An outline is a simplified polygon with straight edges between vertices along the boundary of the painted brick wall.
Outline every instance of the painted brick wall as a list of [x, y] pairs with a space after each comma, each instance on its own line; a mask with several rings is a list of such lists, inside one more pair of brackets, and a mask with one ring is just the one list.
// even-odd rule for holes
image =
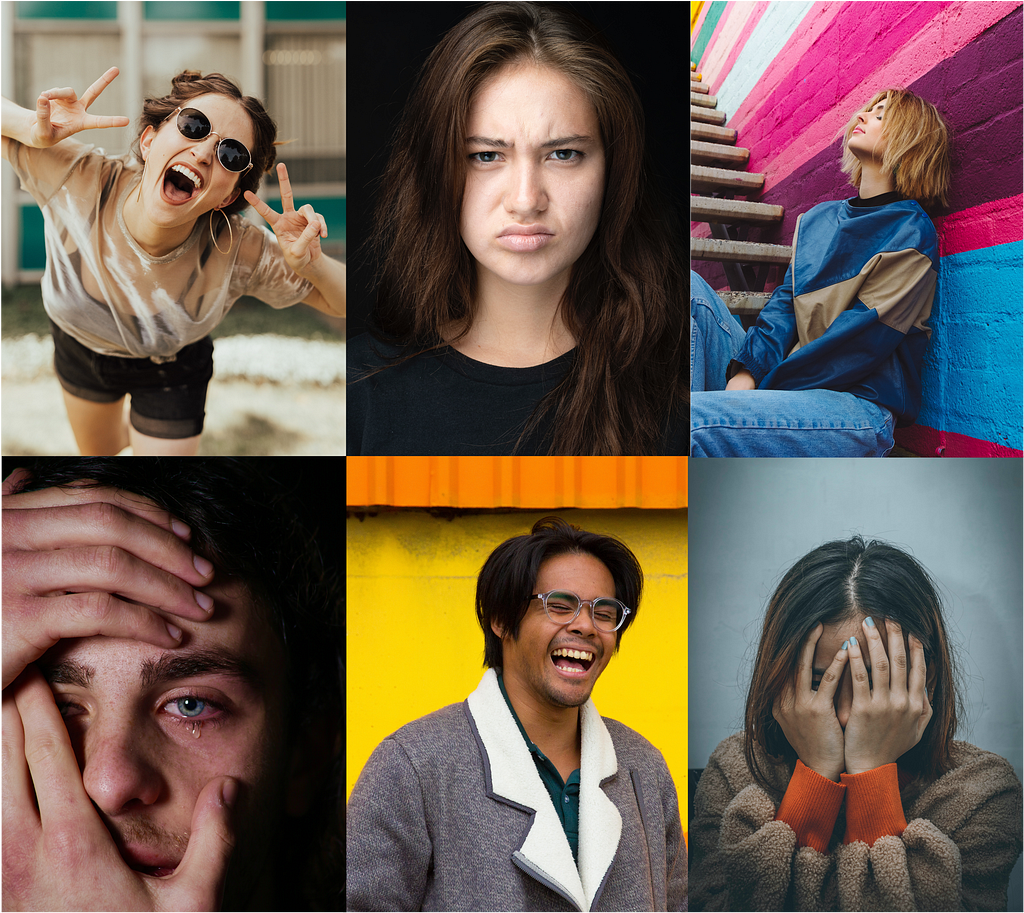
[[[719, 2], [703, 4], [691, 36], [691, 58], [739, 136], [738, 145], [751, 149], [749, 170], [767, 175], [761, 201], [785, 206], [783, 224], [751, 233], [751, 240], [791, 244], [796, 217], [822, 201], [853, 197], [856, 193], [840, 170], [840, 134], [850, 115], [882, 87], [904, 86], [936, 104], [948, 119], [954, 131], [954, 169], [950, 208], [936, 218], [942, 266], [931, 324], [933, 332], [925, 367], [924, 404], [916, 426], [898, 432], [897, 441], [916, 452], [949, 456], [1021, 456], [1024, 451], [1022, 427], [1022, 318], [1024, 253], [1022, 155], [1022, 11], [1020, 2], [955, 3]], [[716, 288], [726, 287], [725, 275], [716, 265], [697, 261], [693, 267]], [[692, 235], [709, 237], [708, 225], [693, 224]]]

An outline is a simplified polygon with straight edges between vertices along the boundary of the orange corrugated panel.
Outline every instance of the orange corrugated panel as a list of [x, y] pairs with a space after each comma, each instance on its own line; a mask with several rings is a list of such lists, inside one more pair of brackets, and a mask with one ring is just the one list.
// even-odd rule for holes
[[541, 509], [567, 507], [590, 508], [632, 507], [673, 509], [687, 506], [687, 459], [683, 457], [348, 457], [347, 462], [347, 502], [350, 507], [370, 506]]

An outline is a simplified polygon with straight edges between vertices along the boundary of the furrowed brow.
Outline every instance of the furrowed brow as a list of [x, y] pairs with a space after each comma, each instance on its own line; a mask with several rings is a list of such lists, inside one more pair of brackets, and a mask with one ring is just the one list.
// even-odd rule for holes
[[64, 660], [53, 665], [39, 664], [43, 675], [50, 685], [59, 684], [73, 685], [83, 688], [89, 687], [95, 674], [95, 669], [80, 662], [73, 660]]
[[477, 145], [486, 146], [494, 148], [505, 149], [512, 148], [512, 144], [500, 139], [475, 136], [471, 136], [466, 138], [467, 145]]
[[584, 135], [573, 135], [571, 136], [563, 137], [550, 140], [542, 144], [542, 148], [563, 148], [574, 145], [587, 144], [592, 142], [592, 138]]
[[[575, 145], [589, 144], [593, 142], [592, 137], [584, 135], [570, 135], [549, 140], [542, 143], [540, 148], [552, 148], [557, 149]], [[501, 149], [508, 149], [513, 148], [514, 144], [501, 139], [476, 136], [471, 136], [466, 138], [467, 145], [484, 146]]]
[[158, 659], [143, 661], [140, 672], [140, 679], [144, 688], [151, 688], [157, 685], [208, 674], [221, 674], [235, 677], [257, 690], [262, 690], [264, 683], [263, 677], [259, 670], [247, 660], [227, 651], [207, 650], [167, 653]]

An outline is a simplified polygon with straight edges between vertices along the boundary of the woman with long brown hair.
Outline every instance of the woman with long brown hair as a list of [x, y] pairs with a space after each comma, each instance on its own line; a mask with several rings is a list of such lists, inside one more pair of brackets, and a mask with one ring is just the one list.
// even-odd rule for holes
[[[55, 343], [55, 366], [76, 440], [83, 455], [115, 455], [130, 443], [136, 455], [191, 455], [197, 452], [204, 421], [207, 386], [213, 371], [211, 332], [239, 297], [250, 294], [279, 309], [302, 301], [329, 314], [345, 314], [345, 266], [321, 253], [320, 238], [327, 235], [326, 221], [308, 205], [295, 209], [286, 165], [278, 163], [283, 212], [274, 212], [254, 194], [276, 158], [276, 126], [263, 105], [220, 74], [185, 71], [173, 78], [169, 94], [145, 100], [133, 151], [118, 157], [71, 138], [83, 130], [127, 126], [126, 116], [94, 116], [87, 111], [119, 72], [112, 67], [79, 97], [71, 87], [41, 92], [34, 112], [3, 99], [3, 154], [43, 210], [48, 259], [41, 289]], [[274, 234], [239, 215], [249, 204], [269, 223]], [[130, 426], [124, 425], [124, 396], [131, 396]]]
[[961, 715], [957, 673], [936, 588], [926, 571], [907, 553], [887, 543], [856, 538], [825, 543], [800, 559], [784, 576], [768, 604], [746, 703], [745, 730], [724, 740], [713, 753], [697, 785], [690, 831], [691, 908], [721, 910], [1006, 909], [1009, 875], [1021, 851], [1021, 785], [1007, 760], [954, 738]]
[[567, 9], [524, 3], [486, 3], [451, 29], [429, 56], [403, 114], [381, 184], [373, 246], [378, 272], [372, 334], [349, 341], [348, 448], [349, 454], [597, 454], [684, 453], [686, 380], [682, 333], [684, 312], [682, 250], [652, 189], [645, 161], [643, 111], [628, 75], [595, 28]]

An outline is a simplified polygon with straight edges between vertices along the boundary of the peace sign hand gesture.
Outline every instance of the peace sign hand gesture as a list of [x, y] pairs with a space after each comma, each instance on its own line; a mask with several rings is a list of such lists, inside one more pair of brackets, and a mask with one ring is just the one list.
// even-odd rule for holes
[[287, 170], [285, 163], [278, 163], [277, 168], [283, 210], [279, 214], [250, 191], [245, 192], [245, 199], [268, 223], [275, 233], [287, 263], [299, 275], [309, 279], [308, 274], [317, 267], [322, 255], [320, 238], [328, 236], [326, 222], [308, 203], [296, 211]]
[[29, 145], [38, 148], [47, 148], [83, 130], [126, 126], [131, 122], [126, 116], [95, 116], [87, 113], [90, 106], [119, 73], [117, 66], [108, 70], [86, 90], [80, 100], [72, 88], [56, 88], [44, 91], [38, 96], [34, 122], [30, 128]]

